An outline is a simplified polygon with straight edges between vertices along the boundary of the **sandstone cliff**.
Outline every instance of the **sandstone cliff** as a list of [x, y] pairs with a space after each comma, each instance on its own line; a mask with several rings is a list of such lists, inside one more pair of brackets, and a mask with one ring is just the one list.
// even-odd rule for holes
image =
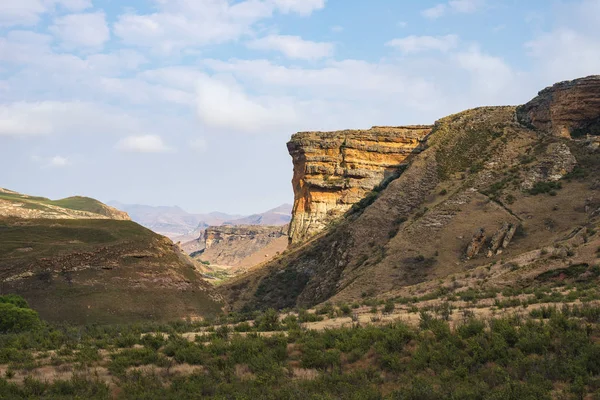
[[558, 83], [541, 91], [536, 98], [518, 109], [517, 116], [520, 122], [534, 127], [546, 133], [567, 138], [589, 135], [600, 135], [600, 119], [599, 115], [600, 105], [600, 75]]
[[358, 202], [370, 191], [388, 177], [392, 176], [399, 167], [407, 163], [407, 158], [421, 150], [423, 141], [431, 131], [431, 126], [407, 126], [405, 127], [377, 127], [367, 130], [351, 130], [335, 132], [305, 132], [295, 134], [287, 146], [293, 160], [294, 170], [292, 183], [295, 197], [289, 234], [291, 243], [298, 243], [320, 231], [331, 221], [338, 218], [350, 209], [352, 205]]
[[220, 266], [231, 267], [235, 269], [248, 268], [269, 260], [285, 250], [287, 246], [287, 239], [288, 225], [283, 226], [223, 226], [207, 228], [204, 235], [205, 239], [205, 249], [194, 255], [197, 259]]
[[[452, 115], [436, 122], [425, 145], [416, 146], [417, 152], [399, 176], [339, 220], [313, 239], [300, 244], [265, 266], [226, 283], [221, 289], [234, 308], [311, 306], [324, 301], [348, 301], [372, 296], [393, 295], [410, 286], [413, 291], [402, 295], [418, 293], [418, 283], [440, 279], [453, 274], [470, 275], [475, 268], [502, 286], [507, 279], [520, 279], [520, 267], [532, 274], [550, 264], [561, 268], [573, 262], [597, 263], [596, 251], [600, 243], [600, 159], [596, 141], [579, 137], [578, 128], [594, 135], [594, 121], [600, 120], [600, 107], [590, 107], [600, 95], [600, 77], [590, 77], [549, 88], [523, 107], [483, 107]], [[323, 143], [290, 144], [295, 163], [295, 191], [297, 195], [294, 221], [299, 228], [291, 229], [292, 237], [297, 239], [308, 236], [311, 228], [324, 226], [313, 208], [305, 209], [305, 204], [313, 205], [312, 192], [334, 194], [332, 204], [337, 204], [341, 189], [326, 191], [319, 186], [327, 166], [336, 165], [326, 153], [340, 154], [331, 143], [343, 143], [345, 136], [341, 131], [338, 139], [323, 136]], [[314, 175], [318, 176], [317, 185], [306, 184]], [[322, 168], [320, 159], [327, 161]]]

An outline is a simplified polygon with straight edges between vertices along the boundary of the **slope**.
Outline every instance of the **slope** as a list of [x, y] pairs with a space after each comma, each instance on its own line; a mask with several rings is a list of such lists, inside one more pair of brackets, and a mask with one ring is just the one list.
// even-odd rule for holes
[[105, 219], [130, 220], [129, 216], [125, 213], [91, 198], [79, 196], [71, 197], [59, 200], [52, 200], [42, 197], [30, 196], [6, 189], [0, 188], [0, 216], [13, 216], [31, 218], [63, 219], [67, 218], [88, 219]]
[[[600, 97], [600, 76], [564, 83], [541, 92], [539, 97], [524, 107], [486, 107], [467, 111], [439, 120], [428, 138], [425, 150], [414, 157], [398, 178], [369, 195], [323, 232], [287, 252], [263, 268], [257, 269], [224, 285], [222, 291], [234, 308], [310, 306], [328, 300], [354, 300], [364, 297], [389, 295], [421, 282], [434, 282], [449, 275], [498, 264], [540, 270], [564, 267], [575, 259], [582, 263], [595, 263], [596, 233], [598, 222], [600, 168], [596, 137], [589, 137], [578, 130], [587, 128], [592, 134], [600, 115], [600, 107], [593, 106]], [[517, 272], [490, 277], [488, 284], [510, 285], [520, 280], [522, 275]], [[535, 126], [548, 115], [561, 116], [560, 120]]]
[[[5, 203], [18, 204], [13, 208], [6, 207], [5, 212], [12, 210], [11, 216], [0, 215], [0, 294], [10, 293], [22, 295], [43, 318], [53, 322], [88, 323], [119, 323], [144, 320], [169, 320], [188, 317], [199, 317], [219, 313], [222, 306], [221, 299], [196, 269], [194, 263], [169, 240], [131, 221], [111, 219], [88, 210], [100, 211], [110, 209], [94, 199], [71, 198], [56, 202], [3, 190], [1, 194]], [[118, 212], [114, 215], [118, 218], [127, 215]], [[27, 210], [37, 211], [31, 215]]]

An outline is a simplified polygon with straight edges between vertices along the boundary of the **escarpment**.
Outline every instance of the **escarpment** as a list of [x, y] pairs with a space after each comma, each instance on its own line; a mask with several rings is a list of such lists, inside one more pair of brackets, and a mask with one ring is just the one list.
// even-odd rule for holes
[[[345, 131], [334, 133], [302, 133], [294, 136], [288, 146], [294, 160], [294, 210], [290, 235], [292, 243], [302, 243], [264, 266], [232, 280], [220, 288], [232, 308], [307, 307], [326, 301], [353, 301], [367, 297], [417, 296], [418, 284], [456, 275], [486, 275], [488, 284], [502, 286], [553, 268], [560, 268], [577, 263], [597, 264], [596, 250], [600, 245], [600, 147], [586, 135], [595, 135], [595, 121], [600, 121], [600, 76], [556, 84], [522, 107], [483, 107], [458, 113], [437, 121], [433, 127], [379, 128], [369, 131]], [[407, 166], [374, 192], [370, 190], [400, 165]], [[318, 231], [323, 231], [316, 240], [302, 241]], [[336, 224], [326, 224], [344, 213]]]
[[269, 260], [286, 249], [288, 226], [269, 226], [248, 225], [244, 226], [219, 226], [207, 228], [204, 233], [205, 249], [193, 254], [193, 258], [218, 266], [240, 268], [248, 268]]
[[519, 121], [548, 134], [567, 138], [591, 135], [600, 135], [600, 74], [580, 79], [558, 83], [539, 92], [538, 96], [518, 109], [517, 114]]
[[294, 170], [292, 183], [295, 197], [289, 233], [291, 243], [298, 243], [319, 232], [333, 220], [341, 216], [362, 199], [369, 192], [406, 163], [409, 156], [422, 150], [424, 138], [431, 132], [432, 126], [408, 126], [404, 127], [374, 127], [368, 130], [350, 130], [334, 132], [304, 132], [295, 134], [287, 146], [293, 160]]

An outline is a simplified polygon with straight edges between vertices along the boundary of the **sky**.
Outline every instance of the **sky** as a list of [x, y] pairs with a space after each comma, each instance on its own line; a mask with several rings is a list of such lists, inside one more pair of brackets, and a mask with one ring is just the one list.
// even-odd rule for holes
[[154, 205], [178, 205], [191, 212], [217, 211], [249, 214], [292, 202], [292, 164], [285, 145], [294, 132], [312, 130], [362, 129], [377, 125], [429, 124], [446, 115], [476, 106], [522, 104], [551, 83], [600, 73], [600, 0], [112, 0], [0, 0], [0, 187], [53, 198], [84, 195], [108, 201]]

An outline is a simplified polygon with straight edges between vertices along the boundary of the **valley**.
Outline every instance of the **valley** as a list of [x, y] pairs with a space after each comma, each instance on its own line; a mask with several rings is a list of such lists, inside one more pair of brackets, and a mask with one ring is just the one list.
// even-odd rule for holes
[[196, 398], [327, 399], [595, 399], [600, 393], [600, 76], [591, 76], [547, 87], [525, 105], [475, 108], [442, 118], [433, 124], [324, 132], [299, 132], [286, 145], [293, 163], [292, 185], [294, 204], [247, 217], [216, 214], [190, 214], [177, 207], [119, 206], [123, 211], [82, 196], [55, 201], [0, 189], [0, 398], [181, 399]]

